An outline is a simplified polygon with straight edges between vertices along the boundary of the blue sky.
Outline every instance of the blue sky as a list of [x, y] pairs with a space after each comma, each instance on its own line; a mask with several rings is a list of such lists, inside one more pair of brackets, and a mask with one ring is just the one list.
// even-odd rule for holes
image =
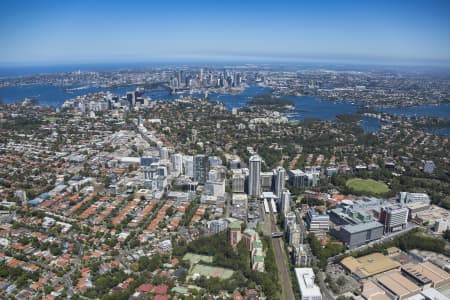
[[300, 61], [317, 60], [331, 61], [336, 60], [375, 63], [450, 63], [450, 1], [416, 0], [367, 1], [363, 0], [309, 1], [236, 1], [232, 0], [216, 1], [175, 0], [161, 1], [65, 1], [39, 1], [1, 0], [0, 5], [0, 65], [111, 62], [206, 60], [245, 60], [252, 61], [275, 60], [283, 61], [296, 60]]

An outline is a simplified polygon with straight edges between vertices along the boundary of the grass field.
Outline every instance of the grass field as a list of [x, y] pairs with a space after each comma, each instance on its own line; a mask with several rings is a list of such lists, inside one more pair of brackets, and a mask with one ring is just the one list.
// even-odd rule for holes
[[192, 264], [196, 264], [200, 262], [201, 261], [203, 261], [207, 263], [211, 263], [213, 262], [213, 258], [212, 256], [202, 255], [191, 253], [186, 253], [184, 257], [183, 256], [183, 260], [187, 260]]
[[376, 181], [372, 179], [366, 179], [355, 178], [347, 180], [346, 185], [348, 188], [355, 192], [362, 193], [374, 194], [379, 195], [389, 192], [389, 188], [388, 187], [385, 183], [380, 181]]

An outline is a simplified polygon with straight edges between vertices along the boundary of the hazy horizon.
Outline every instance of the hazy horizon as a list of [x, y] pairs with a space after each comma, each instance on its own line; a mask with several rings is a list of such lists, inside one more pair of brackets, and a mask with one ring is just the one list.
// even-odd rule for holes
[[253, 1], [242, 3], [232, 0], [222, 3], [199, 1], [194, 2], [172, 1], [168, 3], [137, 1], [126, 2], [114, 1], [84, 1], [68, 2], [48, 1], [1, 1], [0, 6], [0, 41], [3, 46], [0, 50], [0, 66], [80, 64], [91, 63], [114, 63], [206, 61], [225, 62], [229, 61], [254, 62], [310, 62], [400, 65], [450, 65], [450, 1], [378, 1], [369, 4], [354, 0], [342, 2], [326, 1], [301, 3], [290, 1], [277, 2], [271, 1], [262, 3]]

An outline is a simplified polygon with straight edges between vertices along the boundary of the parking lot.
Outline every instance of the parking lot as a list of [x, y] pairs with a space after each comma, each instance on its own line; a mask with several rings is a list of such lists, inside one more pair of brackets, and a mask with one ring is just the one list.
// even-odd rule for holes
[[329, 264], [326, 270], [326, 274], [330, 276], [332, 280], [336, 283], [337, 287], [339, 290], [339, 294], [349, 292], [351, 292], [360, 288], [360, 283], [353, 278], [352, 276], [348, 275], [347, 275], [345, 270], [341, 265], [335, 264]]

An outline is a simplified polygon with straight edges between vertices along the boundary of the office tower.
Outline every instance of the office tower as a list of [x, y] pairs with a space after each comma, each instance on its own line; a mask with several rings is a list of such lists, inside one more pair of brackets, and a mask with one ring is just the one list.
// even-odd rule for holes
[[179, 176], [182, 173], [183, 169], [183, 158], [181, 154], [177, 153], [176, 153], [172, 155], [172, 165], [175, 176]]
[[197, 155], [195, 156], [194, 157], [193, 166], [194, 180], [201, 184], [205, 184], [207, 176], [208, 172], [208, 157], [204, 155]]
[[208, 159], [210, 167], [211, 168], [222, 165], [222, 159], [221, 161], [220, 157], [216, 156], [210, 156]]
[[207, 195], [211, 195], [217, 197], [224, 197], [225, 195], [225, 181], [223, 180], [220, 181], [216, 180], [207, 180], [205, 184], [205, 191]]
[[293, 224], [295, 224], [297, 222], [297, 218], [295, 213], [291, 211], [291, 212], [286, 213], [285, 216], [283, 227], [284, 228], [286, 229], [287, 228]]
[[153, 175], [152, 172], [151, 168], [149, 167], [145, 167], [144, 170], [144, 179], [147, 180], [151, 180]]
[[289, 191], [287, 190], [286, 190], [282, 193], [281, 200], [281, 213], [286, 214], [290, 211], [290, 201], [291, 195]]
[[232, 178], [232, 192], [235, 193], [242, 193], [244, 192], [245, 176], [242, 174], [234, 174]]
[[260, 180], [261, 172], [261, 158], [257, 155], [252, 155], [254, 156], [250, 157], [249, 164], [249, 195], [256, 198], [260, 196], [261, 190], [261, 178]]
[[297, 223], [294, 223], [287, 227], [287, 238], [289, 245], [293, 246], [295, 247], [300, 245], [300, 240], [301, 234], [299, 226], [298, 227]]
[[179, 82], [177, 78], [175, 76], [173, 79], [172, 77], [171, 83], [172, 87], [177, 88], [179, 87]]
[[273, 172], [262, 172], [260, 173], [261, 187], [261, 192], [270, 192], [272, 191], [273, 183]]
[[193, 156], [183, 156], [183, 162], [184, 174], [188, 177], [192, 178], [194, 177], [193, 173], [194, 174], [193, 160]]
[[184, 82], [184, 77], [183, 79], [184, 75], [183, 77], [183, 71], [180, 70], [178, 73], [178, 83], [181, 88], [182, 82]]
[[208, 172], [208, 180], [211, 181], [218, 181], [220, 179], [219, 176], [219, 172], [217, 170], [213, 169]]
[[135, 92], [127, 92], [127, 100], [129, 105], [130, 111], [135, 105], [136, 101], [136, 97]]
[[409, 212], [408, 208], [401, 205], [392, 205], [390, 206], [384, 207], [381, 209], [379, 221], [384, 225], [384, 231], [385, 233], [398, 231], [406, 228], [408, 217]]
[[302, 171], [298, 169], [294, 169], [296, 170], [289, 170], [288, 173], [289, 181], [290, 185], [297, 187], [304, 187], [308, 185], [308, 175]]
[[241, 87], [240, 86], [242, 82], [242, 77], [240, 73], [237, 73], [235, 83], [237, 87]]
[[285, 185], [285, 177], [286, 173], [284, 168], [280, 166], [275, 169], [275, 180], [274, 191], [276, 196], [277, 196], [279, 202], [281, 199], [282, 195]]
[[157, 172], [156, 174], [161, 177], [165, 177], [169, 174], [168, 173], [166, 166], [161, 165], [157, 167]]
[[163, 146], [160, 150], [160, 156], [161, 160], [167, 160], [169, 157], [169, 152], [168, 148], [164, 147]]

